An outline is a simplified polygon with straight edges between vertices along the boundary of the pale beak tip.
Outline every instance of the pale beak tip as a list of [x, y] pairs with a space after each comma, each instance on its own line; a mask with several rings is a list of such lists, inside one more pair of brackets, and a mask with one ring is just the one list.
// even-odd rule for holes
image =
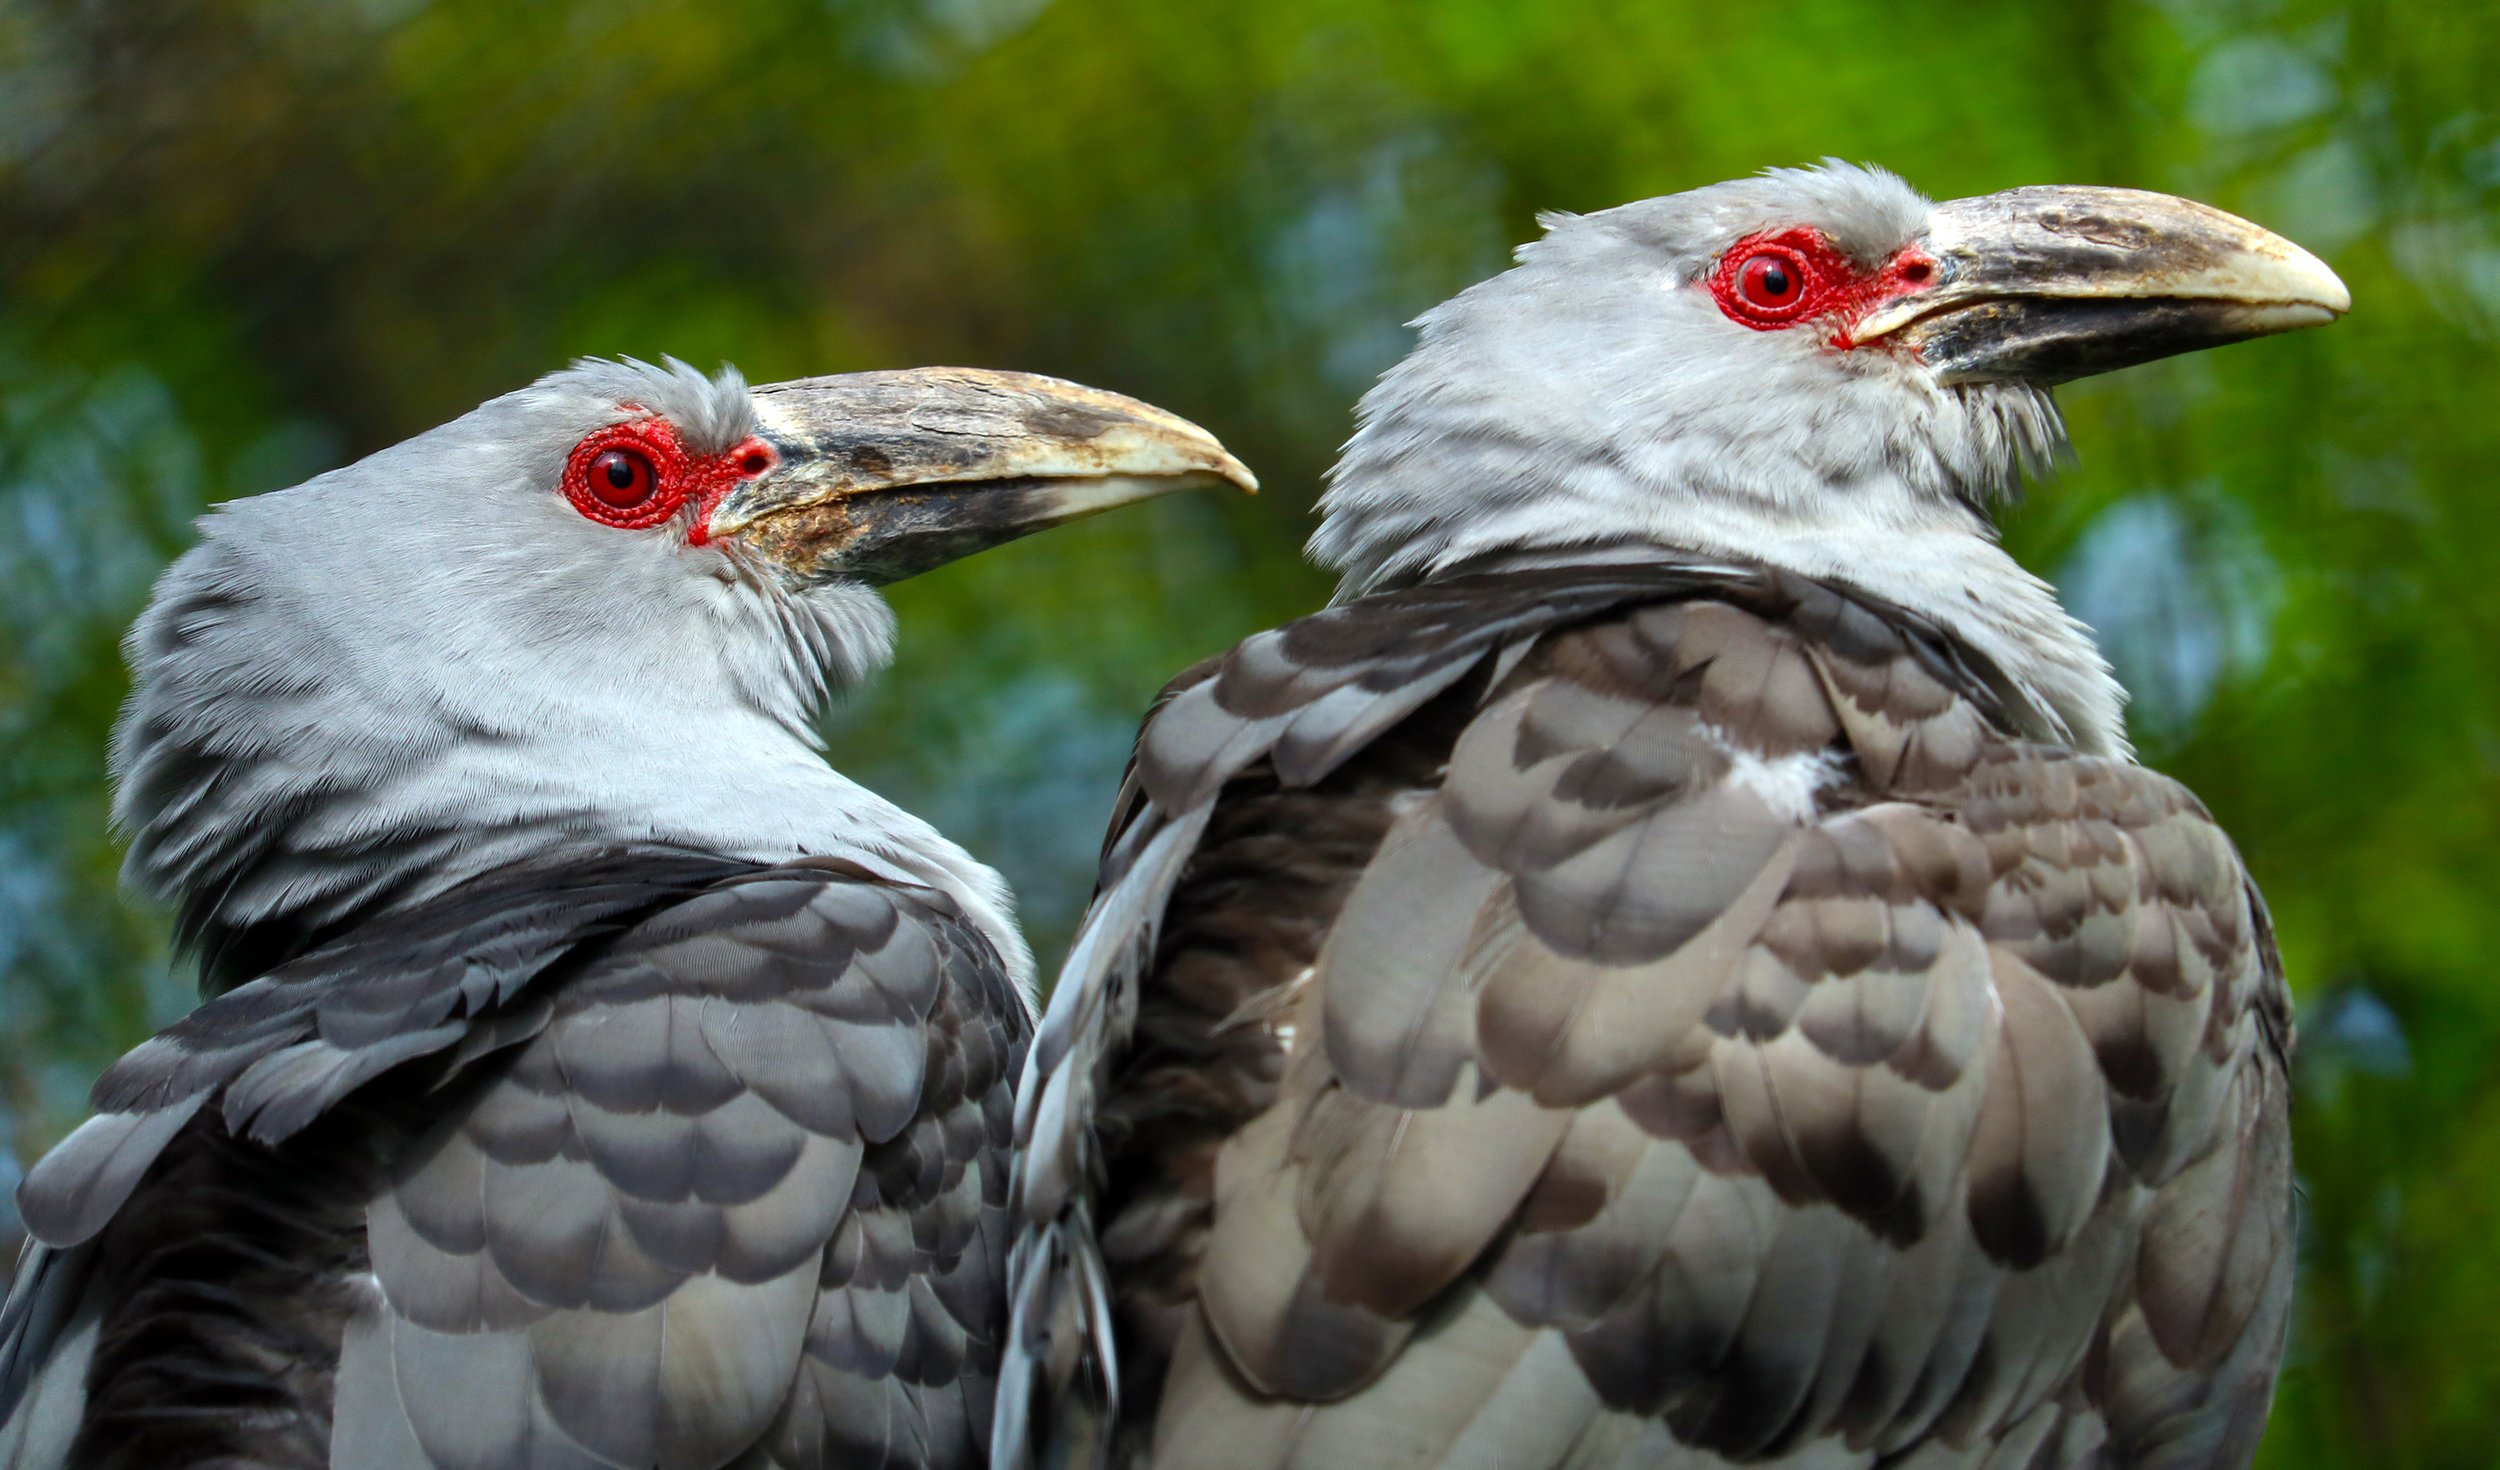
[[1216, 475], [1250, 495], [1256, 496], [1260, 488], [1258, 478], [1246, 465], [1228, 451], [1218, 449], [1219, 459], [1213, 471]]
[[1259, 487], [1255, 474], [1210, 431], [1189, 420], [1137, 400], [1084, 389], [1089, 396], [1113, 402], [1121, 408], [1127, 420], [1106, 437], [1107, 449], [1096, 453], [1106, 467], [1129, 475], [1171, 477], [1189, 484], [1223, 482], [1255, 495]]
[[2352, 300], [2349, 289], [2337, 274], [2320, 262], [2319, 271], [2322, 277], [2317, 304], [2337, 318], [2346, 314], [2351, 310]]
[[2270, 295], [2281, 305], [2314, 307], [2328, 314], [2328, 320], [2348, 314], [2352, 304], [2350, 291], [2338, 274], [2313, 252], [2281, 236], [2265, 231], [2261, 242], [2252, 253], [2270, 258], [2273, 292], [2252, 293], [2252, 297]]

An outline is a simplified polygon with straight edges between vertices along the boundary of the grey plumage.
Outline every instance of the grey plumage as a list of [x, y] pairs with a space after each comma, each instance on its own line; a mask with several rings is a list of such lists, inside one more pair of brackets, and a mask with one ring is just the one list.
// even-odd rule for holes
[[[270, 1242], [195, 1195], [231, 1192], [325, 1250], [239, 1289], [231, 1273], [195, 1269], [196, 1306], [168, 1299], [167, 1272], [102, 1313], [99, 1352], [188, 1382], [179, 1402], [234, 1374], [234, 1339], [290, 1326], [317, 1352], [267, 1349], [303, 1382], [228, 1385], [224, 1402], [262, 1402], [307, 1424], [298, 1458], [274, 1456], [258, 1424], [228, 1424], [228, 1452], [289, 1463], [499, 1465], [526, 1442], [531, 1463], [721, 1465], [773, 1438], [763, 1463], [823, 1464], [818, 1427], [788, 1400], [794, 1378], [853, 1375], [852, 1395], [892, 1394], [879, 1425], [843, 1430], [915, 1438], [933, 1463], [967, 1462], [987, 1400], [984, 1365], [994, 1287], [982, 1243], [999, 1229], [1009, 1080], [1021, 1052], [1021, 1008], [993, 950], [943, 895], [906, 890], [837, 864], [764, 867], [656, 852], [601, 864], [495, 876], [216, 999], [108, 1072], [97, 1093], [107, 1117], [222, 1106], [130, 1199], [94, 1200], [86, 1134], [45, 1158], [26, 1187], [30, 1225], [48, 1241], [99, 1251], [97, 1287], [168, 1250], [249, 1256]], [[131, 1394], [100, 1374], [76, 1462], [178, 1464], [212, 1435], [194, 1423], [151, 1434], [162, 1386]], [[859, 1292], [913, 1288], [928, 1292], [915, 1383], [841, 1350]], [[853, 1212], [909, 1220], [911, 1248], [880, 1283], [849, 1281], [827, 1264], [828, 1245]], [[315, 1232], [262, 1187], [260, 1155], [283, 1147], [335, 1229]], [[167, 1217], [191, 1217], [203, 1240], [163, 1241]]]
[[[825, 766], [812, 730], [826, 697], [885, 660], [892, 621], [859, 567], [954, 553], [1236, 467], [1201, 431], [1128, 399], [1025, 376], [944, 369], [748, 388], [672, 368], [587, 363], [306, 486], [222, 508], [164, 580], [129, 644], [137, 684], [114, 751], [132, 880], [177, 902], [210, 998], [98, 1081], [94, 1117], [28, 1172], [19, 1200], [35, 1243], [0, 1319], [0, 1466], [550, 1470], [972, 1466], [983, 1459], [1001, 1328], [1009, 1090], [1030, 1032], [1029, 962], [998, 877], [925, 826]], [[874, 495], [912, 487], [908, 554], [879, 531]]]
[[[1957, 291], [1954, 220], [1884, 175], [1838, 168], [1764, 178], [1560, 223], [1517, 269], [1427, 316], [1418, 352], [1384, 378], [1332, 480], [1314, 553], [1348, 575], [1338, 603], [1181, 676], [1148, 718], [1105, 851], [1101, 890], [1042, 1023], [1019, 1095], [1013, 1306], [995, 1458], [1192, 1467], [2238, 1467], [2254, 1453], [2282, 1346], [2292, 1270], [2286, 995], [2262, 906], [2229, 844], [2188, 792], [2127, 760], [2115, 687], [2083, 631], [1994, 545], [1985, 505], [2063, 443], [2041, 382], [1946, 381], [1915, 346], [1866, 326], [1924, 290]], [[1785, 331], [1714, 299], [1739, 242], [1810, 229], [1846, 303]], [[2341, 306], [2324, 268], [2267, 236], [2270, 266], [2222, 276], [2191, 344], [2302, 323], [2224, 292], [2280, 289], [2320, 320]], [[2142, 290], [2089, 254], [2055, 267], [2078, 293]], [[1936, 356], [1984, 374], [1991, 345], [1960, 322]], [[1897, 294], [1840, 288], [1919, 262]], [[2063, 318], [2019, 312], [2018, 356]], [[2174, 200], [2141, 210], [2241, 238]]]
[[[1357, 601], [1247, 646], [1150, 722], [1118, 848], [1184, 820], [1212, 765], [1231, 774], [1191, 868], [1164, 892], [1153, 963], [1070, 978], [1136, 997], [1126, 1045], [1045, 1031], [1021, 1202], [1108, 1261], [1131, 1427], [1169, 1464], [1472, 1463], [1469, 1435], [1548, 1434], [1553, 1464], [1645, 1463], [1670, 1443], [1736, 1463], [1837, 1440], [1871, 1460], [1931, 1442], [1977, 1453], [2040, 1430], [2156, 1462], [2165, 1435], [2244, 1448], [2265, 1398], [2291, 1255], [2282, 1119], [2287, 1010], [2251, 890], [2201, 809], [2158, 776], [2028, 739], [1969, 656], [1905, 615], [1796, 579], [1662, 570], [1486, 573]], [[1204, 724], [1292, 726], [1395, 662], [1445, 691], [1345, 762], [1278, 775], [1272, 734], [1251, 747]], [[2114, 1298], [2145, 1314], [2210, 1313], [2194, 1331], [2135, 1329], [2144, 1387], [2114, 1402], [2065, 1401], [2102, 1321], [2097, 1311], [2037, 1318], [2047, 1301]], [[1801, 823], [1735, 768], [1845, 749]], [[2198, 1215], [2190, 1282], [2152, 1279], [2154, 1249], [2121, 1289], [2122, 1239], [2167, 1247], [2155, 1222]], [[2239, 1377], [2210, 1383], [2211, 1413], [2167, 1408], [2182, 1379], [2238, 1352]], [[1508, 1394], [1531, 1423], [1466, 1429], [1445, 1416]], [[1518, 1363], [1466, 1392], [1436, 1383], [1487, 1352]], [[1094, 1115], [1057, 1133], [1057, 1087], [1099, 1091]], [[1535, 1385], [1570, 1363], [1579, 1398]], [[2088, 842], [2112, 876], [2071, 865]], [[2212, 1187], [2225, 1209], [2177, 1202]]]

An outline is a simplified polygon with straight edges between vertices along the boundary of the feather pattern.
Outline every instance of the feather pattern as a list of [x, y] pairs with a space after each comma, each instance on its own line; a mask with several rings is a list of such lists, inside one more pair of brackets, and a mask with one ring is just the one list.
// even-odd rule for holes
[[1023, 1088], [1001, 1467], [1035, 1444], [1124, 1465], [1893, 1466], [2246, 1464], [2280, 1353], [2288, 1282], [2287, 997], [2256, 897], [2227, 841], [2187, 792], [2119, 757], [2077, 755], [1976, 651], [1880, 599], [1781, 571], [1619, 564], [1481, 569], [1343, 603], [1182, 677], [1147, 723], [1107, 852], [1103, 888], [1052, 1003]]
[[31, 1171], [22, 1198], [48, 1261], [80, 1263], [64, 1282], [43, 1271], [0, 1320], [0, 1387], [15, 1397], [89, 1312], [97, 1364], [67, 1460], [97, 1466], [233, 1463], [497, 1470], [501, 1467], [938, 1466], [977, 1463], [988, 1428], [1000, 1323], [1009, 1097], [1028, 1023], [1001, 956], [953, 899], [826, 858], [768, 865], [660, 850], [480, 878], [212, 1000], [111, 1069], [96, 1089], [100, 1117]]

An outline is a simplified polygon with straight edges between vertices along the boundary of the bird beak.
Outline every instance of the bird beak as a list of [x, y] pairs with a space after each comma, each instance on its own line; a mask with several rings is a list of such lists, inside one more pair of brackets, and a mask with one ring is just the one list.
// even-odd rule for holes
[[[1938, 205], [1917, 248], [1930, 258], [1925, 281], [1904, 280], [1900, 293], [1879, 302], [1848, 334], [1853, 346], [1890, 337], [1912, 348], [1947, 383], [2017, 380], [2053, 384], [2181, 353], [2330, 322], [2350, 309], [2349, 291], [2327, 266], [2298, 245], [2237, 217], [2196, 202], [2152, 192], [2102, 187], [2027, 187]], [[1904, 255], [1890, 276], [1916, 274], [1916, 256]]]
[[884, 585], [1048, 527], [1183, 488], [1228, 483], [1255, 492], [1256, 478], [1203, 429], [1143, 402], [1066, 381], [1030, 374], [959, 368], [930, 368], [819, 377], [753, 389], [761, 436], [779, 456], [774, 468], [736, 487], [709, 510], [708, 538], [730, 538], [806, 581], [845, 580]]

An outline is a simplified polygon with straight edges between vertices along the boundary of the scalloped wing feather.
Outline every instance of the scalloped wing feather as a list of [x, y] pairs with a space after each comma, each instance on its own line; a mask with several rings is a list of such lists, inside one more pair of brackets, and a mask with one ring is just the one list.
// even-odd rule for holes
[[[1999, 676], [1915, 618], [1795, 577], [1613, 568], [1481, 575], [1353, 602], [1245, 644], [1150, 718], [1104, 886], [1031, 1065], [1015, 1341], [1035, 1402], [1010, 1407], [1029, 1439], [1079, 1421], [1122, 1464], [1508, 1463], [2083, 1464], [2114, 1445], [2126, 1464], [2245, 1463], [2278, 1363], [2288, 1279], [2289, 1178], [2282, 1098], [2289, 1004], [2245, 874], [2208, 815], [2163, 777], [2044, 743]], [[1066, 1309], [1095, 1272], [1109, 1279], [1108, 1309]], [[1117, 1374], [1124, 1402], [1085, 1388], [1092, 1355]]]
[[[115, 1293], [81, 1441], [98, 1464], [149, 1463], [307, 1437], [336, 1463], [441, 1470], [496, 1466], [969, 1465], [981, 1459], [999, 1343], [1011, 1086], [1027, 1038], [1022, 1009], [996, 953], [941, 895], [883, 885], [837, 863], [776, 867], [675, 860], [593, 889], [590, 907], [559, 923], [565, 890], [520, 896], [544, 921], [488, 913], [515, 896], [462, 896], [408, 923], [397, 946], [367, 941], [214, 1000], [113, 1083], [156, 1110], [108, 1115], [101, 1132], [120, 1139], [47, 1167], [47, 1213], [95, 1227], [93, 1281]], [[300, 1400], [260, 1416], [168, 1415], [165, 1387], [234, 1372], [280, 1325], [303, 1336]], [[225, 1183], [184, 1184], [228, 1167], [294, 1171], [327, 1214]], [[230, 1196], [303, 1236], [294, 1246], [217, 1213]], [[231, 1229], [237, 1258], [258, 1251], [274, 1275], [241, 1283], [216, 1274]], [[166, 1255], [153, 1233], [188, 1228], [210, 1236], [205, 1254]], [[146, 1307], [188, 1294], [237, 1308], [197, 1319]], [[355, 964], [396, 953], [395, 973]]]

